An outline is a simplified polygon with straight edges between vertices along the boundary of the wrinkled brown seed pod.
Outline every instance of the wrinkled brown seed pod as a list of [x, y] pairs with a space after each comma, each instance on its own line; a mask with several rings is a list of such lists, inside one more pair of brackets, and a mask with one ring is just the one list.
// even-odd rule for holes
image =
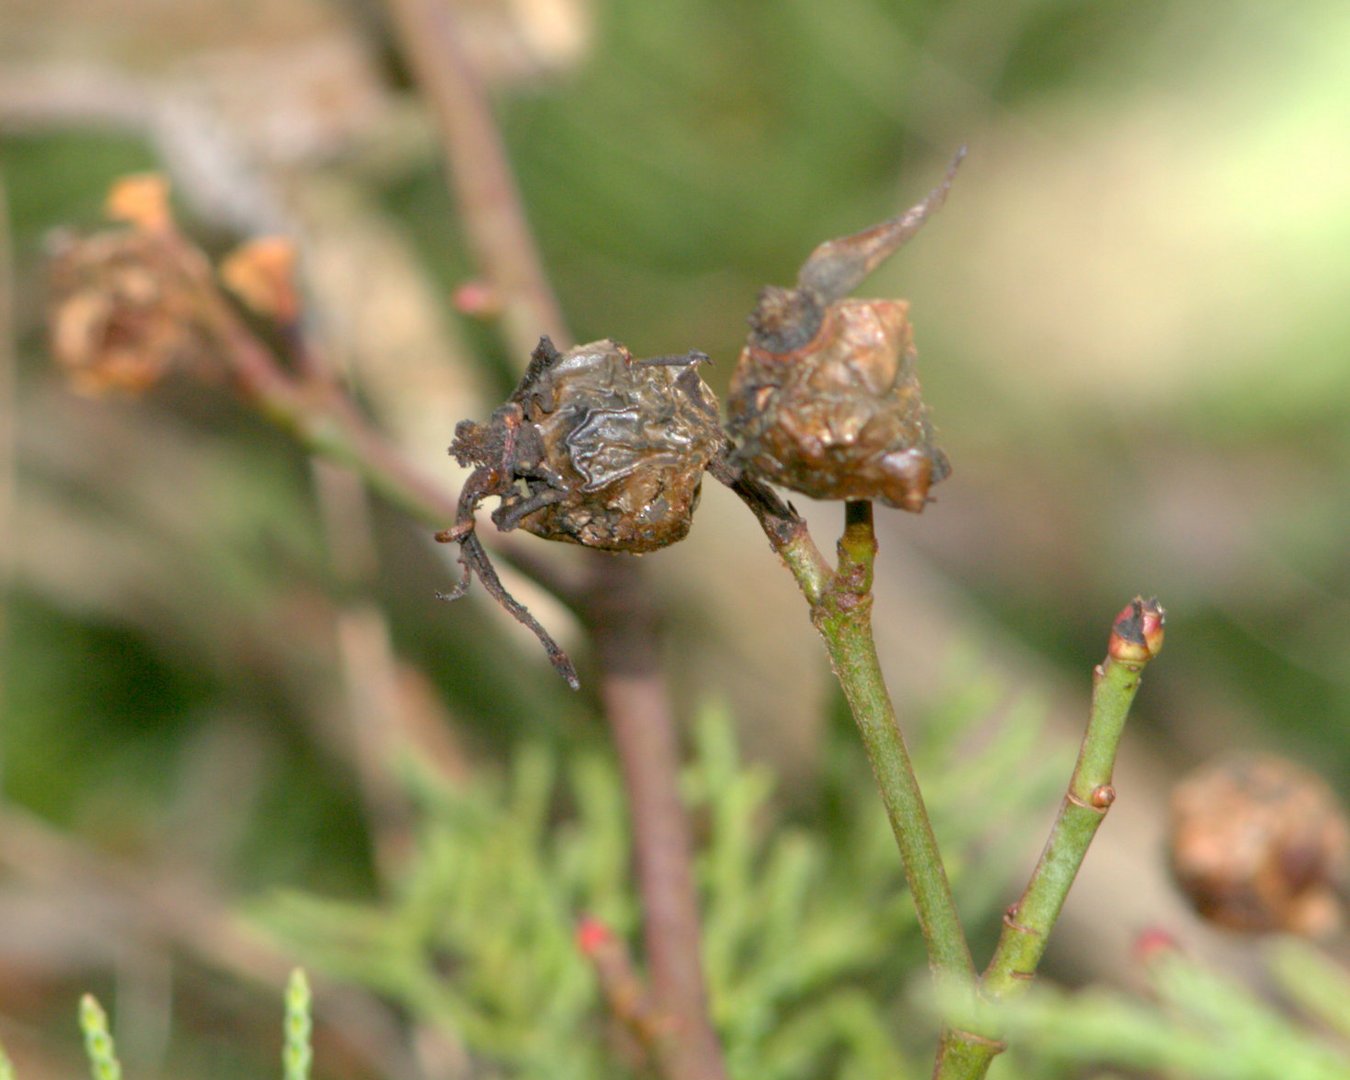
[[877, 500], [915, 513], [924, 510], [930, 487], [951, 473], [947, 456], [933, 444], [933, 430], [920, 395], [907, 303], [900, 300], [845, 300], [844, 296], [904, 244], [942, 204], [966, 150], [961, 148], [941, 185], [908, 212], [861, 232], [820, 245], [802, 266], [796, 288], [765, 287], [750, 321], [752, 329], [733, 376], [728, 407], [733, 464], [758, 477], [820, 499]]
[[487, 423], [460, 422], [450, 451], [463, 466], [475, 466], [461, 493], [456, 526], [437, 535], [438, 540], [460, 542], [463, 571], [459, 586], [445, 598], [456, 599], [467, 589], [471, 572], [476, 573], [495, 598], [539, 637], [557, 668], [575, 688], [577, 679], [567, 658], [533, 617], [501, 587], [474, 533], [474, 510], [483, 499], [498, 495], [500, 504], [491, 517], [502, 532], [520, 528], [546, 539], [566, 541], [611, 552], [646, 553], [681, 540], [689, 531], [705, 470], [724, 445], [715, 397], [697, 372], [705, 353], [635, 360], [625, 347], [606, 339], [559, 352], [547, 337], [541, 340], [517, 389]]
[[52, 354], [77, 392], [94, 396], [108, 392], [141, 393], [160, 381], [168, 372], [186, 368], [200, 371], [211, 368], [213, 351], [200, 316], [198, 301], [166, 254], [156, 235], [140, 230], [117, 230], [79, 238], [62, 238], [55, 247], [49, 266], [49, 330]]
[[1204, 766], [1183, 779], [1172, 795], [1169, 840], [1170, 863], [1174, 877], [1201, 917], [1227, 928], [1251, 932], [1283, 931], [1318, 936], [1337, 928], [1342, 914], [1337, 891], [1344, 885], [1350, 836], [1346, 816], [1329, 786], [1314, 772], [1271, 754], [1234, 757]]

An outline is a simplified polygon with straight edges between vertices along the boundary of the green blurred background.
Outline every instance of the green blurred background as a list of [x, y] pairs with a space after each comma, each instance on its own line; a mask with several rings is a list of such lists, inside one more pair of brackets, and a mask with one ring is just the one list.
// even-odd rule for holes
[[[813, 245], [899, 211], [932, 187], [958, 144], [971, 148], [947, 207], [863, 292], [910, 299], [925, 392], [956, 470], [924, 517], [882, 517], [880, 645], [902, 709], [917, 727], [964, 687], [986, 686], [990, 711], [1031, 694], [1049, 715], [1044, 754], [1071, 748], [1111, 615], [1135, 593], [1157, 594], [1169, 610], [1167, 652], [1142, 696], [1118, 805], [1083, 887], [1120, 905], [1094, 956], [1075, 946], [1074, 918], [1091, 937], [1093, 911], [1071, 905], [1056, 968], [1068, 979], [1103, 975], [1141, 924], [1182, 919], [1155, 848], [1171, 776], [1233, 745], [1278, 750], [1313, 765], [1342, 793], [1350, 786], [1350, 118], [1350, 10], [1342, 2], [1010, 2], [457, 0], [469, 50], [489, 81], [543, 255], [579, 340], [615, 336], [641, 355], [703, 348], [723, 392], [760, 285], [789, 282]], [[141, 1075], [188, 1059], [224, 1077], [256, 1068], [246, 1033], [272, 1021], [267, 991], [230, 989], [147, 920], [111, 913], [86, 872], [108, 854], [146, 886], [187, 881], [222, 912], [283, 886], [357, 900], [381, 893], [382, 814], [402, 796], [363, 750], [363, 716], [395, 710], [450, 777], [511, 758], [521, 738], [572, 750], [604, 746], [591, 697], [569, 695], [518, 629], [480, 596], [449, 609], [432, 600], [452, 569], [421, 526], [362, 496], [341, 473], [316, 467], [220, 388], [177, 381], [138, 401], [75, 398], [44, 356], [42, 254], [54, 229], [95, 227], [108, 182], [133, 169], [167, 169], [190, 227], [212, 251], [278, 229], [300, 238], [314, 326], [374, 414], [423, 469], [455, 488], [462, 476], [443, 452], [458, 418], [485, 415], [525, 363], [449, 304], [472, 270], [429, 127], [375, 5], [304, 0], [0, 0], [0, 163], [9, 223], [1, 272], [8, 311], [0, 468], [0, 541], [5, 579], [0, 766], [5, 800], [50, 826], [37, 848], [0, 844], [0, 1039], [23, 1044], [26, 1078], [67, 1067], [60, 1019], [78, 988], [112, 990], [153, 1019], [170, 991], [198, 1004], [174, 1021], [215, 1050], [177, 1059], [144, 1034]], [[668, 608], [669, 656], [683, 714], [728, 702], [747, 754], [777, 770], [783, 814], [809, 817], [836, 744], [824, 662], [791, 582], [733, 498], [709, 490], [689, 541], [646, 562]], [[548, 625], [579, 646], [566, 612], [523, 590]], [[837, 526], [836, 507], [804, 507], [823, 545]], [[1035, 853], [1043, 812], [1008, 853]]]

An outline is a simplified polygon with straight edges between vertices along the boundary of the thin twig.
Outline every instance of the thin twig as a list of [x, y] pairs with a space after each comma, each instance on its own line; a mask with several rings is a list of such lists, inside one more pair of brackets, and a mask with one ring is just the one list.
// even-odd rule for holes
[[637, 971], [625, 942], [603, 923], [591, 917], [585, 917], [577, 924], [576, 939], [578, 948], [591, 964], [601, 991], [611, 1015], [636, 1041], [644, 1054], [656, 1055], [660, 1043], [667, 1033], [663, 1028], [662, 1019], [641, 976]]
[[668, 689], [660, 663], [655, 612], [632, 559], [612, 557], [597, 565], [585, 610], [602, 672], [601, 695], [621, 763], [633, 826], [636, 872], [643, 903], [646, 959], [656, 1008], [669, 1024], [670, 1035], [658, 1049], [664, 1073], [673, 1080], [716, 1080], [726, 1074], [708, 1010], [700, 948], [701, 937], [692, 867], [692, 834], [678, 788], [679, 751]]
[[[1030, 986], [1071, 887], [1096, 832], [1116, 797], [1112, 777], [1116, 755], [1143, 668], [1161, 647], [1164, 612], [1155, 600], [1136, 599], [1117, 616], [1111, 635], [1108, 658], [1093, 670], [1094, 686], [1091, 713], [1072, 777], [1045, 847], [1022, 897], [1007, 911], [996, 951], [979, 984], [981, 1000], [995, 1005], [1020, 994]], [[981, 1080], [1003, 1045], [997, 1041], [977, 1042], [944, 1038], [934, 1075], [942, 1080]]]
[[1120, 637], [1122, 624], [1157, 627], [1144, 651], [1125, 658], [1110, 656], [1094, 669], [1091, 713], [1076, 765], [1048, 840], [1022, 897], [1007, 913], [997, 948], [982, 980], [982, 992], [993, 1000], [1015, 995], [1030, 984], [1067, 895], [1096, 832], [1117, 796], [1111, 782], [1116, 754], [1143, 669], [1161, 644], [1162, 610], [1155, 601], [1135, 600], [1118, 618], [1112, 639]]
[[483, 275], [504, 301], [503, 319], [507, 342], [514, 355], [527, 355], [542, 334], [562, 343], [571, 340], [558, 302], [548, 282], [522, 207], [517, 187], [483, 84], [463, 51], [454, 6], [434, 0], [388, 0], [405, 54], [439, 125], [447, 173], [462, 211], [461, 217]]
[[876, 548], [871, 502], [846, 501], [844, 532], [838, 544], [838, 568], [831, 570], [812, 541], [804, 523], [767, 488], [719, 463], [713, 474], [737, 493], [755, 514], [775, 550], [793, 574], [809, 604], [812, 622], [824, 640], [833, 668], [862, 736], [900, 852], [945, 1016], [939, 1054], [980, 1056], [1001, 1046], [985, 1033], [976, 1013], [975, 970], [923, 799], [879, 665], [871, 623], [873, 570]]
[[870, 501], [845, 503], [845, 528], [838, 545], [838, 568], [819, 602], [812, 605], [812, 621], [824, 639], [833, 669], [849, 703], [873, 769], [900, 853], [906, 879], [917, 913], [944, 1018], [939, 1054], [949, 1046], [961, 1049], [994, 1045], [979, 1029], [974, 991], [975, 969], [917, 779], [880, 668], [871, 624], [873, 567], [877, 548]]
[[860, 729], [901, 853], [934, 973], [966, 980], [974, 979], [973, 961], [959, 920], [935, 838], [896, 716], [881, 674], [871, 627], [873, 565], [876, 551], [871, 502], [846, 502], [846, 527], [838, 546], [839, 561], [835, 576], [821, 601], [812, 608], [812, 620], [824, 639], [836, 673]]

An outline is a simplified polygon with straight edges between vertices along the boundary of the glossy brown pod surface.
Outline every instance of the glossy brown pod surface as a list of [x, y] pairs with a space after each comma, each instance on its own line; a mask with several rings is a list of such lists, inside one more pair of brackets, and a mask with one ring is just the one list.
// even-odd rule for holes
[[545, 336], [541, 340], [516, 391], [487, 423], [460, 422], [450, 451], [462, 465], [475, 467], [461, 491], [455, 525], [437, 534], [437, 540], [460, 544], [461, 578], [456, 588], [441, 597], [452, 601], [463, 595], [475, 573], [492, 596], [539, 638], [555, 667], [575, 689], [579, 684], [570, 660], [537, 620], [504, 589], [475, 533], [474, 511], [483, 499], [497, 495], [501, 503], [491, 516], [502, 532], [520, 528], [541, 537], [614, 552], [646, 553], [678, 541], [688, 534], [705, 470], [724, 445], [715, 398], [698, 373], [704, 353], [635, 360], [627, 349], [607, 338], [560, 353]]
[[818, 334], [802, 348], [776, 354], [750, 343], [743, 352], [732, 382], [728, 426], [736, 443], [735, 460], [741, 466], [770, 481], [819, 499], [877, 499], [889, 505], [917, 512], [924, 508], [929, 488], [951, 472], [945, 453], [933, 446], [933, 432], [914, 371], [914, 354], [906, 302], [847, 300], [827, 307]]
[[758, 477], [820, 499], [875, 500], [914, 512], [923, 511], [930, 487], [951, 473], [947, 456], [934, 445], [932, 426], [920, 395], [907, 302], [896, 300], [850, 300], [842, 298], [914, 234], [944, 200], [960, 155], [941, 186], [907, 213], [852, 236], [821, 244], [802, 266], [795, 289], [766, 287], [750, 320], [752, 329], [732, 379], [728, 423], [734, 464]]
[[499, 494], [502, 502], [492, 518], [503, 531], [518, 527], [541, 537], [612, 551], [647, 553], [682, 539], [689, 530], [704, 471], [722, 443], [715, 398], [697, 372], [703, 353], [639, 360], [613, 341], [601, 340], [559, 353], [544, 339], [516, 393], [486, 426], [467, 422], [458, 426], [452, 451], [461, 462], [489, 470], [494, 482], [484, 495]]

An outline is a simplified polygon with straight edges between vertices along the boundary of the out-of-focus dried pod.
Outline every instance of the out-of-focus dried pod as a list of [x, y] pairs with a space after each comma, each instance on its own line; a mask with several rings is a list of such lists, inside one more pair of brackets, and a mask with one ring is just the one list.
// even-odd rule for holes
[[296, 283], [296, 250], [293, 242], [283, 237], [261, 237], [248, 242], [235, 249], [221, 262], [220, 278], [230, 290], [255, 313], [283, 324], [292, 324], [299, 318], [300, 298]]
[[1313, 936], [1324, 935], [1339, 926], [1342, 913], [1337, 891], [1346, 874], [1350, 832], [1345, 814], [1329, 786], [1316, 774], [1283, 758], [1267, 755], [1233, 757], [1201, 768], [1184, 779], [1172, 794], [1169, 842], [1172, 873], [1200, 916], [1233, 930], [1260, 932], [1279, 930]]
[[519, 527], [540, 537], [615, 552], [646, 553], [681, 540], [689, 531], [704, 472], [723, 446], [715, 399], [697, 371], [707, 357], [700, 352], [636, 360], [625, 347], [606, 339], [560, 352], [543, 337], [517, 390], [487, 423], [460, 422], [451, 451], [462, 465], [476, 467], [462, 489], [456, 526], [437, 535], [442, 542], [459, 541], [464, 574], [451, 599], [463, 594], [473, 570], [497, 599], [538, 635], [559, 669], [575, 685], [575, 676], [561, 651], [531, 616], [501, 589], [473, 532], [476, 505], [491, 495], [501, 499], [491, 518], [502, 532]]
[[734, 445], [732, 463], [759, 477], [819, 499], [874, 500], [918, 513], [925, 507], [930, 487], [951, 473], [947, 456], [933, 444], [933, 430], [920, 395], [907, 302], [896, 300], [847, 300], [843, 298], [902, 245], [944, 202], [964, 150], [956, 157], [942, 184], [908, 212], [856, 234], [824, 243], [802, 264], [796, 288], [765, 287], [750, 318], [751, 332], [732, 379], [728, 426]]
[[140, 393], [157, 382], [170, 370], [187, 367], [203, 368], [213, 349], [202, 322], [199, 301], [156, 237], [142, 231], [119, 231], [63, 241], [49, 264], [49, 333], [52, 353], [77, 392], [93, 395], [114, 391]]

